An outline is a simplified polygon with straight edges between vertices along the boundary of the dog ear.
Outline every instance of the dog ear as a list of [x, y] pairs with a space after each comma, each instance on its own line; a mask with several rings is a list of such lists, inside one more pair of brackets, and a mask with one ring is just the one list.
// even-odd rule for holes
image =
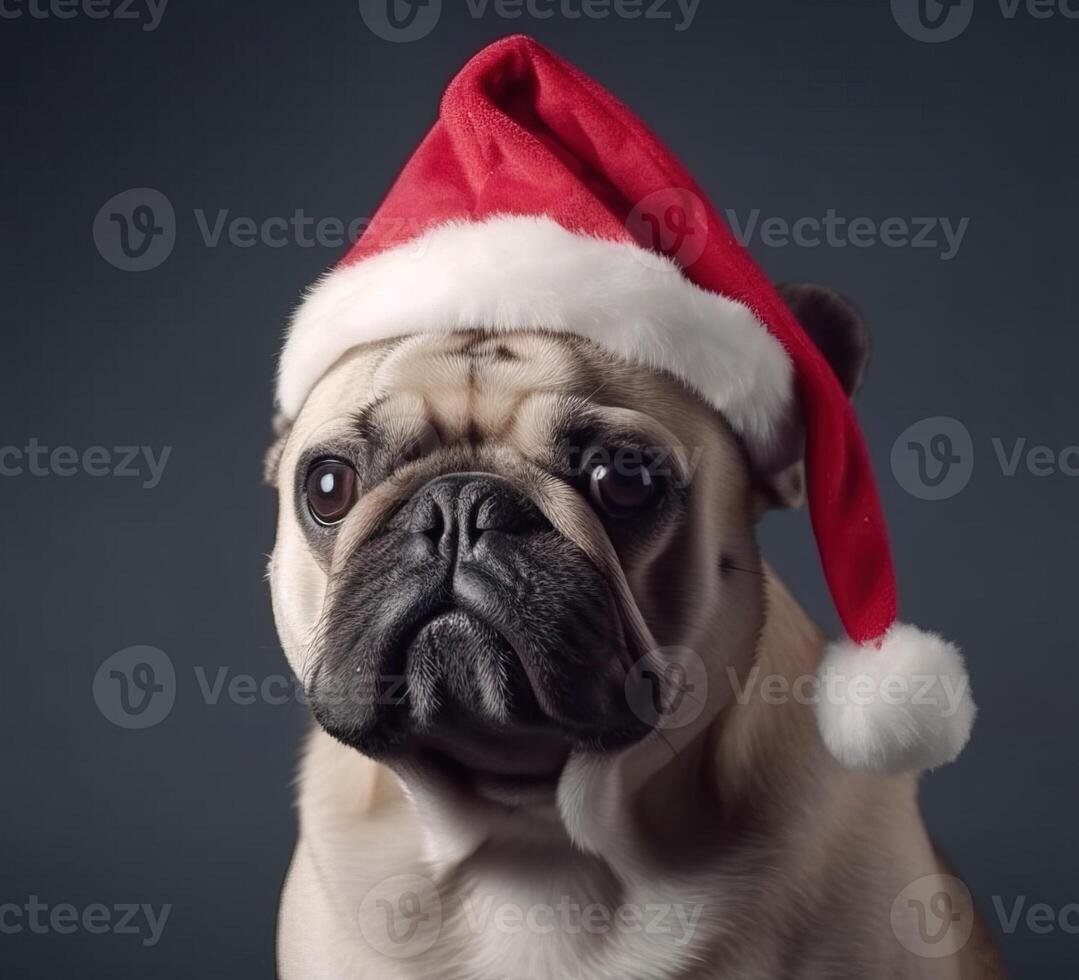
[[[834, 291], [820, 285], [784, 283], [777, 286], [779, 294], [830, 365], [844, 391], [852, 397], [862, 385], [868, 364], [870, 348], [868, 334], [864, 320], [853, 304]], [[767, 477], [764, 506], [799, 507], [804, 499], [804, 473], [803, 469], [804, 435], [802, 420], [792, 420], [787, 451], [781, 455], [788, 461]]]
[[836, 292], [820, 285], [782, 283], [777, 288], [779, 294], [826, 359], [848, 396], [853, 396], [861, 386], [868, 364], [870, 348], [868, 334], [864, 320], [853, 304]]
[[276, 486], [278, 466], [291, 429], [291, 422], [282, 413], [276, 413], [273, 421], [274, 441], [266, 452], [263, 459], [263, 482], [270, 486]]

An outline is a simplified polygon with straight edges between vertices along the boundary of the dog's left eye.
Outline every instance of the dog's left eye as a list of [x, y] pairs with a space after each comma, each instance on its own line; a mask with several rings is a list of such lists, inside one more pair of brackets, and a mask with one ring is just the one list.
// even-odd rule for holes
[[589, 481], [588, 489], [590, 497], [596, 506], [613, 518], [624, 518], [629, 517], [642, 510], [655, 500], [659, 492], [658, 482], [647, 460], [639, 458], [631, 459], [621, 458], [616, 453], [613, 458], [602, 452], [596, 452], [585, 466]]
[[355, 503], [357, 482], [355, 470], [346, 462], [335, 459], [327, 459], [315, 463], [308, 472], [306, 483], [306, 493], [308, 506], [312, 514], [321, 525], [333, 525], [343, 520]]

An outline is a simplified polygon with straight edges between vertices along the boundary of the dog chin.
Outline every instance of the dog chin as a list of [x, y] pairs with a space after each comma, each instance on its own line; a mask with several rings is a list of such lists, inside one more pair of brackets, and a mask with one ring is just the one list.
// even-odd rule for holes
[[433, 732], [416, 737], [409, 753], [416, 769], [452, 786], [456, 791], [508, 807], [554, 804], [558, 783], [572, 747], [565, 739], [547, 734], [497, 731], [464, 724], [457, 726], [441, 726]]
[[[390, 697], [388, 688], [380, 688], [379, 702], [364, 713], [364, 724], [357, 725], [348, 700], [328, 698], [329, 691], [350, 691], [350, 679], [338, 671], [321, 677], [311, 698], [316, 718], [331, 735], [397, 771], [405, 780], [420, 779], [451, 791], [508, 808], [554, 804], [561, 775], [573, 750], [581, 748], [596, 752], [615, 750], [643, 738], [650, 728], [629, 711], [624, 692], [596, 677], [566, 676], [551, 664], [545, 673], [516, 650], [511, 631], [493, 625], [478, 614], [453, 605], [435, 607], [423, 602], [386, 661], [403, 667], [398, 690]], [[577, 694], [586, 699], [597, 699], [598, 686], [609, 711], [594, 715], [588, 731], [567, 720], [579, 715], [580, 708], [571, 704]]]
[[[410, 694], [414, 701], [425, 699], [417, 712], [426, 721], [419, 724], [399, 752], [413, 761], [414, 766], [448, 781], [458, 790], [506, 806], [553, 802], [561, 772], [572, 747], [569, 741], [548, 726], [526, 676], [509, 677], [515, 658], [512, 645], [499, 631], [473, 614], [452, 608], [431, 618], [419, 628], [406, 653], [411, 672]], [[452, 673], [459, 654], [489, 666], [468, 684], [461, 685]], [[428, 678], [442, 677], [442, 685], [424, 689], [421, 679], [426, 668]], [[479, 700], [480, 705], [467, 705], [468, 694]]]

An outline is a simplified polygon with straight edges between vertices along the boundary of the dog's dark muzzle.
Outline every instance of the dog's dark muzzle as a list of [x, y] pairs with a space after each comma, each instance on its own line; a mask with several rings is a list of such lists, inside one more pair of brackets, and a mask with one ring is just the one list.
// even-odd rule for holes
[[644, 736], [649, 727], [632, 711], [624, 690], [633, 655], [627, 648], [619, 611], [604, 577], [577, 547], [556, 531], [535, 505], [505, 479], [487, 473], [461, 473], [439, 477], [421, 488], [374, 537], [360, 546], [350, 559], [328, 618], [310, 695], [316, 718], [331, 734], [372, 756], [389, 756], [419, 744], [434, 746], [471, 768], [502, 770], [536, 765], [525, 746], [544, 744], [543, 759], [555, 755], [551, 741], [600, 749], [626, 745]]

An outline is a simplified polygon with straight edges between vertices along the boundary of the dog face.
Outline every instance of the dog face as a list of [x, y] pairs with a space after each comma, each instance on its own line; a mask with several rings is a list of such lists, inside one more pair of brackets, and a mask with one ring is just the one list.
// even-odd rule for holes
[[748, 669], [763, 620], [763, 579], [752, 527], [764, 496], [789, 495], [796, 466], [756, 475], [724, 418], [671, 377], [621, 362], [585, 341], [563, 334], [466, 332], [420, 335], [355, 349], [322, 379], [272, 457], [281, 505], [271, 576], [275, 615], [286, 655], [305, 687], [315, 718], [332, 736], [395, 769], [403, 778], [502, 806], [551, 797], [570, 758], [601, 760], [667, 735], [674, 711], [692, 729], [716, 715], [729, 700], [731, 687], [716, 678]]

